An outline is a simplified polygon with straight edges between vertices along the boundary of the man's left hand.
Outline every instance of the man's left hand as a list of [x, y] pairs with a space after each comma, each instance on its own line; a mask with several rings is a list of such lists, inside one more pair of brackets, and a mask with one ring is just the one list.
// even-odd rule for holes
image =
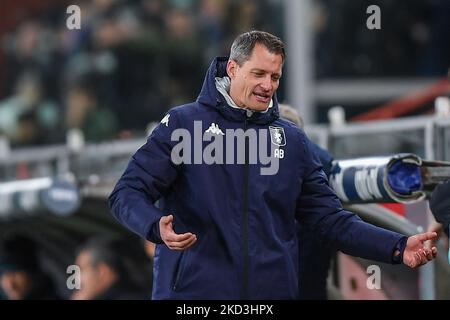
[[429, 261], [433, 260], [437, 254], [437, 248], [434, 246], [430, 248], [426, 248], [423, 243], [426, 241], [435, 239], [437, 236], [437, 232], [428, 232], [424, 233], [415, 235], [408, 238], [407, 242], [403, 256], [403, 263], [408, 266], [412, 268], [416, 268], [420, 266], [424, 265]]

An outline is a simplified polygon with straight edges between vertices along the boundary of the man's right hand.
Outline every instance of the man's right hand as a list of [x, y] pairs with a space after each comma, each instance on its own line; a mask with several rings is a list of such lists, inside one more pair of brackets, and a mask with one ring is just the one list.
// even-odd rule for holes
[[173, 229], [173, 220], [174, 218], [172, 214], [167, 216], [162, 216], [159, 222], [160, 236], [163, 241], [171, 250], [175, 250], [180, 251], [188, 249], [190, 247], [196, 242], [197, 238], [195, 234], [189, 233], [180, 234], [176, 234]]

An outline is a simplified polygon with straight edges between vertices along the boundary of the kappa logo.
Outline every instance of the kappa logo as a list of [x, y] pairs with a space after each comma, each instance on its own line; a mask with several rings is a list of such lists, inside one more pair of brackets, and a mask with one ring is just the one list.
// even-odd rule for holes
[[160, 123], [163, 124], [165, 124], [166, 128], [168, 126], [170, 114], [168, 114], [164, 116]]
[[286, 139], [284, 131], [285, 130], [281, 127], [275, 127], [269, 126], [269, 127], [271, 138], [272, 143], [277, 146], [285, 146], [286, 144]]
[[212, 123], [208, 129], [207, 129], [205, 133], [210, 133], [218, 135], [224, 135], [224, 134], [220, 128], [219, 128], [217, 124], [213, 123]]

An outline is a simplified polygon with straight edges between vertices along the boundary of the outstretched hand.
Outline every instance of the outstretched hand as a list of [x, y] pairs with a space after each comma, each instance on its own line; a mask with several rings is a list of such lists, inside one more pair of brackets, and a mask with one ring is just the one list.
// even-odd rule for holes
[[196, 242], [197, 238], [195, 234], [189, 233], [177, 234], [173, 229], [173, 219], [174, 219], [173, 215], [167, 215], [169, 216], [164, 216], [160, 218], [159, 224], [160, 234], [161, 238], [166, 245], [172, 250], [176, 250], [180, 251], [185, 250], [192, 246]]
[[408, 266], [414, 268], [421, 266], [432, 260], [436, 257], [437, 253], [437, 248], [434, 246], [428, 249], [424, 244], [425, 241], [432, 240], [437, 237], [437, 232], [428, 232], [424, 233], [415, 235], [408, 238], [405, 250], [403, 256], [403, 263]]

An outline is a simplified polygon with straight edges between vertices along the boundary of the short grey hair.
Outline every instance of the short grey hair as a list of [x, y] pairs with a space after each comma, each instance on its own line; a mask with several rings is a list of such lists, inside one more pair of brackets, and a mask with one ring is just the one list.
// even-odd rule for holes
[[285, 46], [281, 39], [267, 32], [254, 30], [253, 31], [247, 32], [240, 35], [235, 39], [231, 47], [230, 55], [229, 59], [233, 60], [237, 62], [240, 67], [242, 64], [249, 60], [252, 53], [253, 49], [257, 43], [263, 45], [267, 48], [269, 52], [281, 55], [284, 63], [286, 55], [285, 50]]

